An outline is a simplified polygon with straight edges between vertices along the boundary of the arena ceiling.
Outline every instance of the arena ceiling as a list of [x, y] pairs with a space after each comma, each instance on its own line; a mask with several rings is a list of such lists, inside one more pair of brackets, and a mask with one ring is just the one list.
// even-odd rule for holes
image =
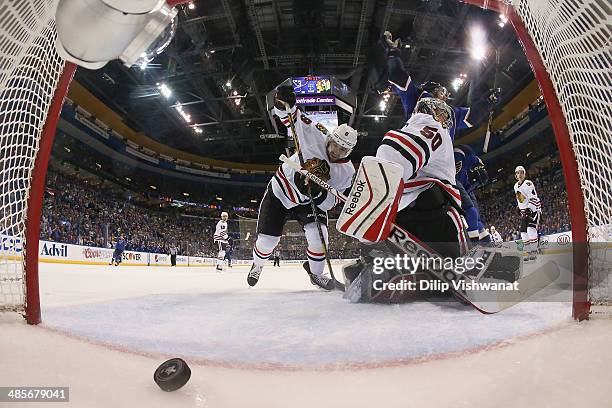
[[[373, 63], [372, 47], [386, 29], [403, 40], [402, 56], [415, 81], [436, 80], [448, 86], [463, 72], [469, 80], [457, 91], [453, 90], [455, 104], [462, 104], [496, 85], [503, 89], [503, 98], [507, 101], [534, 78], [509, 23], [501, 28], [498, 14], [452, 0], [194, 0], [194, 7], [180, 6], [176, 35], [167, 50], [142, 69], [138, 66], [128, 68], [115, 61], [96, 71], [78, 69], [76, 79], [123, 117], [127, 124], [160, 142], [185, 151], [223, 160], [254, 163], [273, 163], [285, 144], [279, 140], [262, 140], [260, 135], [274, 132], [265, 111], [265, 94], [288, 76], [334, 75], [357, 91], [358, 104], [354, 126], [364, 133], [357, 155], [372, 153], [385, 130], [402, 125], [402, 111], [397, 100], [392, 98], [384, 117], [380, 117], [380, 97], [375, 85], [378, 75]], [[470, 53], [470, 31], [476, 24], [486, 32], [487, 55], [482, 61], [475, 60]], [[187, 122], [176, 109], [177, 100], [191, 120]], [[160, 84], [165, 84], [173, 96], [165, 98], [160, 91]], [[500, 58], [496, 69], [495, 49]]]

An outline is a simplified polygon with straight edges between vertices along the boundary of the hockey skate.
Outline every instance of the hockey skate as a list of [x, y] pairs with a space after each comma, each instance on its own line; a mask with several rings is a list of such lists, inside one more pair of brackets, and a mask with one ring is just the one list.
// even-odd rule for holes
[[533, 250], [535, 251], [531, 251], [528, 253], [528, 257], [530, 262], [535, 262], [537, 259], [538, 254], [538, 250]]
[[316, 275], [311, 273], [309, 264], [308, 260], [303, 263], [303, 267], [309, 276], [312, 284], [320, 287], [325, 290], [334, 290], [334, 283], [332, 279], [323, 275]]
[[263, 266], [257, 266], [253, 263], [247, 277], [247, 281], [248, 285], [252, 287], [256, 285], [259, 279]]

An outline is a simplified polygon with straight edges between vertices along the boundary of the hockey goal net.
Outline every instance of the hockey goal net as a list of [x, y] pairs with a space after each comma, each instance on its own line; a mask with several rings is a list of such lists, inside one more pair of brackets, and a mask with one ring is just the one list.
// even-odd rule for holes
[[[543, 94], [553, 125], [562, 159], [567, 186], [574, 243], [611, 242], [612, 205], [611, 124], [612, 112], [611, 89], [610, 6], [607, 0], [520, 0], [509, 2], [497, 0], [462, 0], [468, 3], [506, 14], [513, 25], [531, 63]], [[46, 169], [58, 115], [74, 69], [73, 65], [64, 63], [55, 51], [54, 17], [57, 0], [8, 0], [0, 3], [0, 231], [2, 242], [0, 249], [0, 310], [24, 311], [29, 323], [40, 322], [38, 291], [38, 246], [40, 215]], [[590, 301], [606, 303], [612, 298], [612, 286], [606, 279], [610, 271], [606, 251], [591, 250], [585, 245], [575, 246], [574, 267], [575, 281], [574, 317], [581, 319], [588, 316]]]

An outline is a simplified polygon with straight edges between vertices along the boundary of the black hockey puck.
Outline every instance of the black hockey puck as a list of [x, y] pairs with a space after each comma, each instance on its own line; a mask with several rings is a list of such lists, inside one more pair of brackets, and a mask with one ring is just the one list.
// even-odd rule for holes
[[154, 380], [161, 389], [167, 392], [174, 391], [180, 388], [186, 384], [190, 378], [191, 374], [191, 370], [185, 361], [180, 358], [173, 358], [166, 361], [157, 368], [154, 373]]

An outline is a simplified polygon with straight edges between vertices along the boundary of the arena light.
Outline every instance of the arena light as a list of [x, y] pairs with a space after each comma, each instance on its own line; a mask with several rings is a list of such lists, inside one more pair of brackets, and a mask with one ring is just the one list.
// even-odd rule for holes
[[67, 147], [64, 147], [64, 150], [69, 153], [71, 152], [71, 149]]
[[200, 127], [194, 127], [195, 134], [196, 133], [200, 134], [204, 132], [203, 131]]
[[231, 82], [229, 79], [225, 84], [226, 87], [229, 88], [231, 87]]
[[192, 2], [191, 1], [188, 5], [188, 7], [190, 10], [194, 10], [196, 7], [194, 3]]
[[181, 193], [184, 195], [182, 196], [189, 197], [190, 195], [190, 194], [186, 192]]
[[170, 88], [164, 83], [160, 83], [162, 84], [158, 84], [158, 88], [161, 94], [167, 99], [169, 99], [172, 94], [172, 92]]
[[217, 196], [216, 199], [216, 200], [221, 201], [223, 200], [222, 197]]
[[464, 79], [460, 77], [458, 77], [454, 79], [451, 85], [455, 91], [458, 91], [460, 88], [464, 83]]
[[156, 186], [152, 185], [149, 186], [149, 187], [154, 190], [158, 189], [157, 188]]
[[477, 60], [482, 60], [486, 55], [487, 48], [486, 45], [486, 33], [482, 27], [478, 26], [473, 26], [470, 32], [471, 42], [470, 51], [471, 57]]
[[256, 205], [257, 201], [256, 199], [251, 199], [250, 201], [251, 203], [255, 203]]
[[129, 177], [125, 177], [125, 180], [129, 182], [130, 182], [133, 180]]
[[175, 107], [175, 108], [180, 114], [186, 122], [190, 123], [191, 121], [191, 117], [183, 108], [180, 104]]
[[504, 14], [500, 14], [499, 16], [499, 20], [498, 25], [503, 28], [508, 21], [508, 19]]

